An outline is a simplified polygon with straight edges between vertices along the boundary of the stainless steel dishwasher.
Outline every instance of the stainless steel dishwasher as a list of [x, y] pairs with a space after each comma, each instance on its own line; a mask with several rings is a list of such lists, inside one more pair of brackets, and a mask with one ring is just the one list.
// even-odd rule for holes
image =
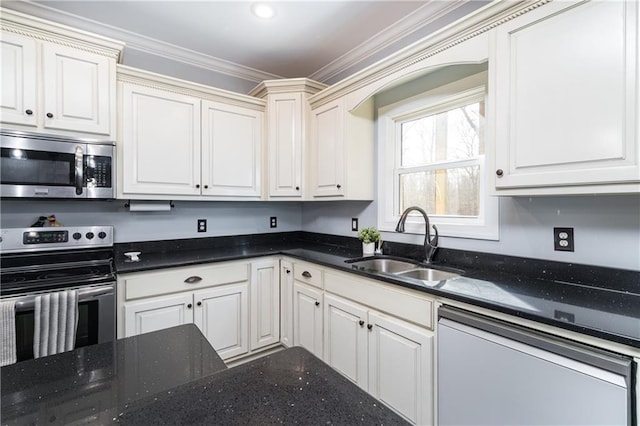
[[608, 352], [458, 309], [446, 306], [439, 309], [438, 334], [438, 425], [631, 425], [635, 423], [633, 368], [632, 358]]

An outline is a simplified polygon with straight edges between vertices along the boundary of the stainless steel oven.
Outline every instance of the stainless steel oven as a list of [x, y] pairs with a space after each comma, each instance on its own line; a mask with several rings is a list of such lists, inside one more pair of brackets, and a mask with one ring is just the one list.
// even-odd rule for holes
[[0, 168], [0, 196], [5, 197], [68, 198], [111, 199], [115, 198], [115, 144], [111, 142], [87, 142], [86, 140], [63, 138], [30, 133], [8, 131], [4, 130], [0, 132], [1, 163]]
[[72, 289], [77, 290], [78, 308], [75, 348], [115, 340], [115, 273], [113, 263], [113, 228], [109, 226], [89, 227], [71, 227], [6, 229], [0, 230], [0, 263], [0, 301], [15, 301], [16, 359], [20, 361], [33, 358], [34, 347], [35, 299], [38, 295]]

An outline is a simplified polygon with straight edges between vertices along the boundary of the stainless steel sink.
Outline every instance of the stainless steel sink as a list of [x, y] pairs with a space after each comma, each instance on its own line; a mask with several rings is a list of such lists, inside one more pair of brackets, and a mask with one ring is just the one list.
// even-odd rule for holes
[[372, 259], [367, 259], [351, 262], [353, 266], [357, 267], [358, 269], [369, 270], [377, 272], [394, 274], [417, 268], [419, 265], [410, 262], [386, 258], [374, 258]]
[[459, 274], [445, 271], [428, 268], [415, 268], [413, 269], [407, 270], [394, 274], [400, 277], [412, 278], [423, 281], [433, 282], [437, 282], [461, 276]]
[[426, 267], [422, 264], [408, 260], [404, 260], [396, 258], [382, 257], [377, 257], [373, 258], [368, 258], [347, 260], [347, 262], [352, 264], [353, 268], [373, 273], [386, 274], [417, 284], [418, 280], [423, 285], [438, 287], [443, 281], [461, 276], [465, 272], [451, 269], [449, 270], [443, 270]]

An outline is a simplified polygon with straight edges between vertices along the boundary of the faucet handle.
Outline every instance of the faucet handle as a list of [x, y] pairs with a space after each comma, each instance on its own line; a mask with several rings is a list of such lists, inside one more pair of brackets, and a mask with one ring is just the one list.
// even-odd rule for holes
[[436, 226], [434, 225], [432, 225], [433, 230], [434, 228], [435, 234], [433, 238], [432, 239], [430, 235], [429, 237], [429, 244], [434, 248], [438, 246], [438, 231]]

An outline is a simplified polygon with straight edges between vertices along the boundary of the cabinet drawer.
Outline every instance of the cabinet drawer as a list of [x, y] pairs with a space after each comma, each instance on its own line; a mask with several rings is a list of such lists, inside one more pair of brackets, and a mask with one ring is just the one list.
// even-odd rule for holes
[[322, 281], [322, 270], [315, 266], [314, 265], [302, 262], [295, 262], [294, 265], [294, 276], [295, 280], [320, 288], [323, 288]]
[[201, 266], [197, 267], [173, 268], [150, 272], [128, 274], [121, 277], [121, 281], [124, 282], [125, 300], [137, 299], [184, 291], [194, 290], [219, 285], [245, 281], [249, 280], [249, 263], [234, 263], [233, 264]]
[[388, 285], [371, 280], [365, 280], [344, 274], [329, 272], [325, 272], [325, 290], [378, 310], [433, 330], [433, 300], [419, 294], [394, 288]]

